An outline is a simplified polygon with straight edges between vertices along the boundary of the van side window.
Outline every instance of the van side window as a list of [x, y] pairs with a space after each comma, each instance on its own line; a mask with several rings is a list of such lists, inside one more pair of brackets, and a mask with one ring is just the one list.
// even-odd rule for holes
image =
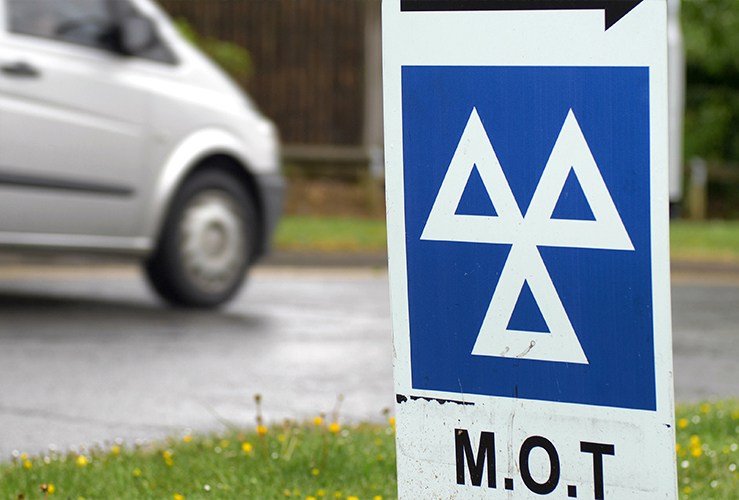
[[10, 31], [17, 33], [64, 41], [104, 49], [110, 49], [110, 42], [105, 38], [114, 22], [106, 0], [9, 0], [7, 4], [9, 12], [9, 27]]
[[[157, 38], [153, 44], [145, 49], [137, 53], [136, 57], [147, 59], [171, 65], [177, 64], [177, 59], [172, 51], [161, 38], [157, 36]], [[125, 0], [112, 0], [110, 7], [113, 12], [116, 19], [123, 19], [132, 16], [137, 16], [141, 14], [135, 9], [131, 3]]]
[[[110, 51], [116, 51], [116, 44], [113, 38], [113, 33], [121, 16], [134, 12], [133, 7], [124, 0], [7, 0], [9, 23], [8, 27], [11, 32], [72, 43]], [[169, 64], [176, 64], [174, 53], [159, 39], [154, 45], [135, 56]]]

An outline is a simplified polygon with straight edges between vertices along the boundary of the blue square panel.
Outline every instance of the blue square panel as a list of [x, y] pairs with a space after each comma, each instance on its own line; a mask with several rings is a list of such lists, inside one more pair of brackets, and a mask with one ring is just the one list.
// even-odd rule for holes
[[404, 189], [412, 384], [413, 389], [649, 410], [656, 409], [651, 275], [649, 70], [641, 67], [455, 67], [407, 66], [402, 69]]

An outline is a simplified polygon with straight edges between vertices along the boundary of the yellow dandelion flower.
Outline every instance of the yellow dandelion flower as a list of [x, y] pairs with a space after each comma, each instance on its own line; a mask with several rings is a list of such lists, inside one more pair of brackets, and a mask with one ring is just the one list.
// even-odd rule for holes
[[309, 496], [311, 495], [307, 496], [306, 496], [305, 500], [317, 500], [317, 498], [313, 496]]
[[119, 455], [121, 451], [121, 447], [118, 445], [113, 445], [110, 451], [111, 455], [116, 456], [118, 456]]
[[253, 445], [249, 442], [243, 442], [241, 446], [242, 452], [246, 454], [251, 454], [253, 451]]
[[343, 493], [340, 491], [335, 491], [333, 495], [335, 499], [336, 498], [339, 499], [343, 497]]
[[711, 405], [707, 403], [704, 403], [700, 405], [700, 409], [701, 413], [706, 414], [708, 414], [709, 413], [711, 409]]
[[185, 498], [182, 494], [176, 493], [173, 496], [173, 500], [184, 500]]
[[56, 490], [55, 485], [52, 483], [51, 483], [47, 485], [47, 493], [50, 494], [54, 494]]
[[288, 489], [284, 489], [283, 492], [283, 496], [288, 497], [290, 497], [292, 494], [290, 490]]
[[320, 489], [316, 491], [316, 496], [319, 497], [325, 497], [326, 493], [325, 490], [321, 489]]
[[23, 460], [22, 464], [24, 469], [29, 470], [33, 467], [33, 466], [32, 462], [26, 459], [27, 460]]
[[396, 421], [395, 417], [390, 417], [388, 420], [388, 423], [394, 430], [396, 426]]
[[328, 429], [331, 433], [335, 434], [340, 432], [341, 428], [340, 424], [337, 422], [333, 422], [329, 425]]
[[373, 500], [383, 500], [382, 496], [378, 495], [377, 495], [373, 497]]
[[21, 453], [20, 457], [21, 461], [25, 461], [28, 460], [28, 454], [24, 452], [25, 453]]
[[684, 456], [685, 452], [685, 450], [681, 444], [677, 442], [676, 447], [676, 451], [677, 455], [682, 456]]
[[683, 489], [683, 493], [686, 495], [690, 495], [691, 494], [693, 490], [691, 486], [685, 486]]
[[324, 422], [324, 421], [323, 417], [319, 416], [316, 416], [313, 420], [313, 424], [316, 426], [322, 426]]
[[279, 434], [277, 437], [278, 442], [281, 443], [285, 443], [287, 439], [287, 436], [284, 434]]
[[85, 467], [89, 464], [89, 460], [86, 456], [82, 455], [79, 455], [76, 460], [76, 462], [77, 466], [81, 467]]
[[259, 436], [265, 436], [268, 432], [268, 428], [265, 426], [261, 424], [256, 426], [256, 431]]
[[356, 496], [350, 495], [352, 496], [347, 496], [346, 500], [358, 500], [360, 499]]
[[192, 442], [193, 438], [194, 437], [190, 434], [185, 434], [182, 439], [184, 443], [188, 444]]
[[693, 447], [700, 446], [701, 443], [700, 438], [698, 435], [692, 435], [689, 440], [690, 446]]
[[132, 473], [133, 477], [138, 478], [142, 476], [142, 472], [140, 468], [137, 467], [133, 469]]
[[681, 429], [686, 429], [689, 424], [689, 422], [687, 418], [680, 418], [677, 423], [678, 428]]
[[311, 474], [315, 477], [320, 475], [320, 469], [316, 468], [314, 468], [311, 470]]
[[174, 463], [173, 456], [173, 452], [169, 450], [166, 450], [162, 452], [163, 461], [164, 460], [166, 465], [171, 467]]
[[703, 453], [702, 448], [700, 447], [692, 447], [691, 450], [691, 455], [694, 457], [700, 457]]

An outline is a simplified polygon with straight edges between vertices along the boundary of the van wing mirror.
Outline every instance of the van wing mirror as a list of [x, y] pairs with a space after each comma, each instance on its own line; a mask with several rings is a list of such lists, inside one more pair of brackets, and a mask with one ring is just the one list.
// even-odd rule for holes
[[125, 18], [121, 21], [119, 36], [119, 46], [122, 52], [127, 55], [137, 55], [156, 45], [157, 41], [157, 34], [154, 22], [147, 17], [139, 15], [132, 15]]

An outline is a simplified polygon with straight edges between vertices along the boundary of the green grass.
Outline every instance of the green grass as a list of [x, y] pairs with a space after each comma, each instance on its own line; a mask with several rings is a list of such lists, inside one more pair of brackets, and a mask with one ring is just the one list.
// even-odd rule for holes
[[680, 499], [736, 500], [739, 496], [739, 399], [694, 405], [678, 405], [676, 413], [677, 419], [676, 444]]
[[671, 253], [673, 258], [693, 260], [704, 260], [739, 261], [739, 221], [718, 221], [698, 222], [676, 221], [671, 224]]
[[386, 250], [386, 229], [384, 219], [343, 218], [331, 217], [305, 217], [287, 216], [282, 219], [277, 229], [275, 240], [275, 245], [278, 250], [299, 251], [338, 252], [380, 252]]
[[[49, 498], [128, 498], [185, 499], [200, 498], [289, 499], [331, 499], [388, 500], [396, 497], [395, 453], [393, 424], [390, 420], [387, 425], [367, 424], [333, 429], [322, 422], [295, 423], [289, 422], [271, 426], [265, 433], [231, 431], [222, 435], [181, 437], [145, 447], [94, 449], [79, 455], [19, 456], [0, 466], [0, 498], [45, 498], [41, 485], [54, 485]], [[679, 406], [677, 410], [677, 465], [680, 499], [736, 500], [739, 487], [739, 399]]]
[[25, 499], [44, 498], [41, 485], [53, 485], [54, 492], [48, 498], [99, 499], [151, 498], [156, 499], [231, 498], [263, 500], [278, 499], [352, 499], [371, 500], [377, 498], [387, 499], [396, 497], [394, 438], [392, 425], [360, 425], [338, 429], [312, 423], [300, 424], [288, 422], [270, 427], [264, 435], [234, 431], [217, 436], [186, 436], [143, 448], [128, 448], [116, 446], [105, 450], [97, 449], [78, 455], [15, 458], [12, 463], [0, 466], [0, 498], [17, 499], [22, 494]]
[[[280, 250], [330, 252], [380, 252], [386, 250], [386, 234], [385, 221], [381, 219], [302, 217], [287, 216], [282, 219], [276, 235], [276, 248]], [[700, 260], [739, 261], [739, 221], [715, 221], [694, 223], [685, 221], [673, 221], [671, 225], [671, 252], [673, 259]]]

